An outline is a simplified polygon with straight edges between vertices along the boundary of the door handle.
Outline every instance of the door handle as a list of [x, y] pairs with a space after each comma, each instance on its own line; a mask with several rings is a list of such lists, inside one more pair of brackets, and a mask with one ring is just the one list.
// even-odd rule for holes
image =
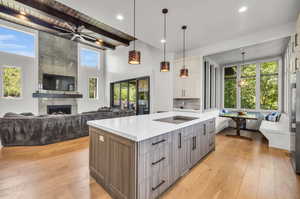
[[151, 144], [154, 146], [158, 144], [162, 143], [166, 141], [165, 139], [159, 141]]
[[165, 180], [162, 180], [161, 183], [160, 182], [157, 186], [153, 187], [152, 186], [152, 191], [154, 191], [159, 188], [159, 187], [165, 183]]
[[179, 143], [178, 148], [181, 148], [182, 146], [182, 135], [183, 134], [179, 133]]
[[152, 162], [152, 164], [153, 166], [166, 159], [167, 158], [163, 157], [162, 158], [155, 162]]
[[196, 148], [196, 136], [192, 137], [192, 150], [195, 150]]

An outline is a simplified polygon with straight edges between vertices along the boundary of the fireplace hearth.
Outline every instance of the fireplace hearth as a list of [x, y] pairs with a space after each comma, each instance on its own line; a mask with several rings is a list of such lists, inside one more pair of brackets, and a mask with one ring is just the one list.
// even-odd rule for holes
[[70, 105], [48, 105], [47, 108], [47, 114], [71, 114], [72, 112], [72, 106]]

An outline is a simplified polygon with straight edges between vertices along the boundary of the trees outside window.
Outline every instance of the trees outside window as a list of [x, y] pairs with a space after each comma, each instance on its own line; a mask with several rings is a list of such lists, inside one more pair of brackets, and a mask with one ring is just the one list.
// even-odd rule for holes
[[[227, 67], [224, 68], [224, 108], [250, 109], [251, 110], [257, 109], [270, 110], [279, 110], [279, 61], [269, 61], [265, 62], [243, 65]], [[241, 101], [237, 101], [238, 98]]]
[[227, 108], [236, 108], [237, 106], [237, 84], [237, 66], [233, 66], [231, 67], [226, 67], [224, 71], [225, 71], [224, 78], [224, 107]]
[[21, 68], [17, 67], [4, 67], [3, 70], [2, 74], [3, 76], [3, 97], [8, 98], [17, 98], [21, 97]]
[[92, 99], [98, 99], [98, 79], [96, 78], [89, 78], [89, 84], [88, 86], [89, 90], [88, 94], [89, 92], [89, 98]]
[[265, 62], [261, 64], [260, 71], [260, 93], [261, 91], [260, 98], [260, 105], [261, 109], [270, 110], [277, 110], [278, 108], [278, 63], [276, 62]]
[[243, 86], [241, 86], [241, 108], [248, 109], [255, 109], [256, 107], [256, 64], [250, 64], [252, 65], [247, 65], [241, 66], [241, 81], [243, 82]]

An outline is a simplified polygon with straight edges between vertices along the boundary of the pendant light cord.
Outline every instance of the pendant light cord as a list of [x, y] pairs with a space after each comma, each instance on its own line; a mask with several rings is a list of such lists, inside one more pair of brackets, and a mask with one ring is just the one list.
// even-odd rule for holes
[[135, 51], [135, 43], [136, 37], [135, 39], [136, 35], [135, 34], [136, 34], [136, 30], [135, 26], [136, 20], [136, 12], [135, 14], [136, 10], [136, 1], [134, 0], [134, 2], [133, 6], [134, 12], [133, 11], [134, 14], [133, 19], [134, 17], [133, 21], [134, 21], [133, 27], [134, 25], [133, 29], [134, 28], [134, 37], [133, 48]]
[[183, 69], [185, 69], [185, 29], [183, 29]]
[[166, 13], [164, 13], [164, 41], [165, 39], [164, 46], [164, 61], [166, 61], [166, 40], [167, 42], [166, 37]]

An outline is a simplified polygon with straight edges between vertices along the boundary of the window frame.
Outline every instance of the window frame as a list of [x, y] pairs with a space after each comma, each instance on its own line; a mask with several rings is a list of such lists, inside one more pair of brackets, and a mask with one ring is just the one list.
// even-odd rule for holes
[[[87, 96], [89, 100], [98, 100], [99, 98], [99, 78], [95, 76], [89, 76], [88, 79], [88, 96]], [[96, 93], [97, 91], [96, 95], [96, 98], [90, 98], [89, 93], [90, 92], [89, 87], [90, 79], [96, 79], [97, 81], [96, 88]]]
[[[0, 67], [0, 80], [2, 85], [1, 86], [0, 98], [6, 100], [22, 100], [23, 98], [23, 72], [22, 67], [18, 66], [13, 66], [5, 65]], [[4, 94], [4, 84], [3, 82], [4, 80], [3, 76], [4, 70], [2, 70], [6, 68], [19, 68], [20, 70], [20, 97], [5, 97]]]
[[[247, 111], [271, 112], [274, 111], [282, 111], [282, 78], [283, 80], [282, 73], [282, 58], [280, 57], [276, 57], [272, 58], [266, 59], [261, 59], [253, 61], [245, 62], [244, 64], [240, 62], [238, 63], [231, 64], [225, 65], [222, 67], [222, 95], [223, 97], [222, 102], [222, 106], [224, 109], [233, 110], [239, 110], [241, 109]], [[277, 62], [278, 66], [278, 108], [277, 110], [273, 110], [261, 109], [260, 104], [260, 85], [261, 81], [260, 76], [261, 78], [260, 70], [261, 64], [265, 63], [266, 62]], [[252, 64], [256, 65], [256, 105], [255, 109], [247, 109], [241, 108], [241, 89], [238, 85], [238, 83], [241, 79], [241, 69], [242, 65], [250, 65]], [[225, 81], [225, 68], [231, 67], [233, 66], [237, 66], [237, 77], [236, 82], [237, 96], [237, 104], [236, 108], [226, 108], [224, 105], [224, 101], [225, 101], [224, 97]]]

